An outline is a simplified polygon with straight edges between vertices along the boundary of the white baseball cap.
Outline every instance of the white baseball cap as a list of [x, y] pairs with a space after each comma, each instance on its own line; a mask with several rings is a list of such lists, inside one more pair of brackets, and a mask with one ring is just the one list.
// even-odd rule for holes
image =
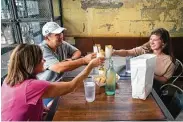
[[65, 28], [61, 27], [55, 22], [48, 22], [43, 26], [42, 31], [43, 36], [46, 36], [51, 33], [59, 34], [60, 33], [64, 30], [67, 30]]

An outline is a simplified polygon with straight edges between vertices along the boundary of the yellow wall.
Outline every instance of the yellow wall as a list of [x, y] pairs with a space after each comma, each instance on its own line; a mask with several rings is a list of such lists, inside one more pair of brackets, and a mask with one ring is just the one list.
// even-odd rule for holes
[[59, 0], [52, 0], [53, 6], [54, 17], [55, 16], [60, 16], [59, 11]]
[[[156, 28], [163, 27], [170, 31], [171, 36], [183, 36], [183, 0], [62, 0], [63, 14], [63, 25], [67, 28], [66, 35], [69, 36], [108, 36], [112, 37], [114, 36], [118, 37], [129, 36], [133, 36], [137, 37], [142, 36], [148, 36], [151, 31]], [[120, 4], [124, 4], [123, 5], [119, 7]]]

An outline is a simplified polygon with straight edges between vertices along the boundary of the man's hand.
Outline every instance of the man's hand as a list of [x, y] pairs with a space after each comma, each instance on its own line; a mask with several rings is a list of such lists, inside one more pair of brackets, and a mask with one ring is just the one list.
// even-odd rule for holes
[[99, 58], [95, 58], [91, 60], [89, 64], [93, 67], [96, 67], [103, 64], [105, 60], [105, 58], [103, 57], [97, 57]]
[[96, 58], [96, 53], [92, 53], [87, 55], [83, 58], [85, 62], [87, 65], [92, 59]]

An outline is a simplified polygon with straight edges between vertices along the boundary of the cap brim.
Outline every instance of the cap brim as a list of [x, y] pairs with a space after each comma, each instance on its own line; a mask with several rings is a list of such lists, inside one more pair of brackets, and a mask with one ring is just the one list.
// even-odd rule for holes
[[65, 28], [59, 28], [55, 30], [50, 33], [58, 34], [64, 31], [65, 30], [67, 29]]

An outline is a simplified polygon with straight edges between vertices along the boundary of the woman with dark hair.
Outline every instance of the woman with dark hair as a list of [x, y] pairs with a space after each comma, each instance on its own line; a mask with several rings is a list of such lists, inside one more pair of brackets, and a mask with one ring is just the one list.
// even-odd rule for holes
[[127, 56], [137, 56], [142, 54], [151, 53], [155, 54], [157, 56], [156, 61], [155, 74], [154, 78], [162, 83], [166, 83], [168, 80], [173, 74], [175, 67], [175, 59], [173, 55], [172, 46], [170, 38], [169, 33], [166, 29], [162, 28], [159, 28], [153, 31], [152, 30], [150, 37], [149, 42], [148, 42], [143, 45], [139, 47], [134, 48], [129, 50], [122, 50], [124, 49], [118, 50], [114, 50], [113, 53], [114, 55]]
[[4, 121], [40, 121], [42, 117], [43, 111], [43, 104], [42, 99], [45, 98], [55, 97], [57, 96], [64, 95], [74, 90], [78, 84], [82, 83], [82, 82], [89, 74], [92, 69], [93, 68], [98, 66], [102, 64], [104, 60], [104, 58], [95, 58], [90, 61], [90, 62], [82, 72], [75, 77], [72, 81], [68, 82], [49, 82], [41, 80], [37, 80], [36, 77], [37, 74], [43, 71], [43, 63], [44, 65], [43, 55], [41, 50], [39, 46], [36, 45], [20, 44], [14, 50], [11, 55], [10, 59], [10, 63], [8, 67], [8, 74], [3, 83], [1, 91], [2, 92], [1, 103], [1, 119]]

